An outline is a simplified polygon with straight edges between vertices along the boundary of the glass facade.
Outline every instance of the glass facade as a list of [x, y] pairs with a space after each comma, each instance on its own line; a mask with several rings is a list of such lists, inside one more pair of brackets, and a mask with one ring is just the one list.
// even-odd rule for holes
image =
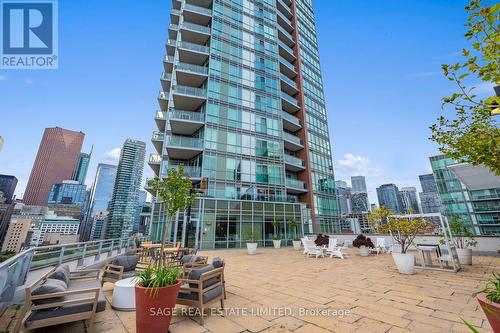
[[80, 153], [80, 156], [74, 172], [73, 177], [72, 179], [79, 182], [80, 184], [84, 184], [85, 182], [90, 161], [90, 154], [84, 153]]
[[384, 207], [396, 213], [402, 213], [404, 212], [401, 194], [398, 188], [395, 184], [384, 184], [376, 189], [380, 208], [381, 207]]
[[63, 183], [55, 184], [52, 187], [48, 199], [48, 204], [79, 204], [82, 208], [85, 202], [86, 192], [86, 185], [83, 185], [75, 181], [64, 181]]
[[[304, 205], [312, 211], [305, 223], [313, 223], [316, 232], [340, 231], [331, 154], [313, 14], [310, 3], [302, 0], [292, 1], [251, 0], [231, 1], [227, 0], [195, 2], [174, 0], [162, 81], [162, 88], [156, 120], [160, 134], [154, 135], [153, 142], [160, 158], [151, 160], [149, 164], [158, 176], [165, 176], [170, 168], [183, 164], [194, 185], [203, 195], [199, 203], [221, 203], [236, 202], [240, 205], [272, 205], [272, 213], [261, 217], [266, 220], [287, 212], [276, 211], [291, 205], [293, 211], [301, 212], [294, 217], [302, 221]], [[220, 223], [216, 233], [202, 233], [202, 244], [233, 246], [242, 240], [229, 235], [235, 231], [231, 223], [246, 225], [246, 213], [235, 219], [223, 216], [216, 210], [214, 219], [229, 223], [227, 227]], [[162, 206], [159, 202], [154, 208], [152, 234], [160, 230], [164, 219], [159, 212]], [[212, 215], [201, 212], [198, 223], [203, 228]], [[238, 224], [237, 230], [244, 228]]]

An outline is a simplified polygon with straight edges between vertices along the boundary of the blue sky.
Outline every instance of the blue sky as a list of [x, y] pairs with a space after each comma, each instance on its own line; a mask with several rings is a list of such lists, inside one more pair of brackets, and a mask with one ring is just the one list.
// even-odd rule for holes
[[[453, 91], [453, 86], [441, 75], [440, 64], [459, 61], [459, 53], [464, 44], [465, 0], [366, 0], [362, 1], [316, 0], [315, 5], [321, 58], [335, 166], [337, 178], [347, 180], [350, 175], [363, 174], [367, 176], [371, 199], [375, 198], [375, 187], [383, 183], [393, 182], [400, 186], [418, 186], [418, 175], [429, 171], [428, 156], [438, 153], [436, 146], [427, 139], [430, 134], [428, 128], [440, 112], [440, 98]], [[160, 78], [169, 18], [170, 0], [137, 1], [133, 0], [60, 0], [59, 5], [59, 69], [51, 71], [0, 70], [0, 134], [6, 141], [0, 156], [0, 173], [16, 175], [19, 179], [18, 196], [23, 193], [45, 127], [56, 126], [86, 132], [84, 151], [94, 145], [94, 153], [87, 181], [92, 182], [97, 162], [115, 162], [118, 149], [127, 137], [148, 141], [148, 152], [154, 151], [149, 138], [156, 127], [153, 119], [157, 106], [156, 97], [160, 88]], [[152, 172], [145, 165], [145, 176], [151, 176]], [[488, 94], [489, 86], [480, 87]]]

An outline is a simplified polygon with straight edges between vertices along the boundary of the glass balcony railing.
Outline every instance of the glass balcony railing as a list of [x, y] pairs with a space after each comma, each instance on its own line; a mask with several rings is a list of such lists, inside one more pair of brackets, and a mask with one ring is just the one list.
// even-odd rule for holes
[[294, 98], [286, 93], [282, 91], [281, 93], [281, 97], [288, 102], [293, 105], [297, 107], [300, 107], [298, 101]]
[[209, 53], [209, 47], [202, 45], [197, 44], [188, 42], [180, 42], [179, 47], [182, 48], [198, 52], [207, 53]]
[[[201, 176], [202, 168], [198, 166], [184, 166], [184, 174], [188, 176], [189, 177], [196, 178], [200, 178]], [[168, 171], [172, 169], [176, 170], [177, 172], [179, 169], [179, 165], [169, 165], [167, 166], [166, 166], [164, 171], [162, 174], [163, 177], [166, 177], [168, 175]]]
[[174, 63], [172, 62], [174, 62], [174, 58], [175, 57], [171, 56], [166, 55], [164, 58], [164, 62]]
[[172, 75], [171, 73], [167, 73], [163, 72], [161, 78], [162, 80], [171, 81], [172, 79]]
[[160, 99], [164, 100], [168, 100], [168, 94], [165, 92], [164, 91], [160, 91], [158, 97]]
[[306, 189], [306, 184], [302, 181], [296, 179], [286, 178], [286, 182], [285, 183], [287, 187], [289, 187], [299, 189]]
[[212, 11], [211, 9], [198, 6], [186, 3], [184, 7], [185, 10], [187, 10], [199, 13], [210, 16], [212, 16]]
[[159, 109], [156, 113], [155, 119], [160, 120], [166, 120], [166, 112], [160, 110]]
[[149, 161], [149, 163], [153, 163], [156, 164], [161, 163], [162, 159], [160, 155], [156, 154], [150, 154]]
[[301, 123], [300, 119], [292, 115], [287, 112], [282, 112], [282, 118], [298, 126], [302, 126]]
[[294, 65], [289, 62], [289, 61], [284, 58], [280, 56], [280, 62], [282, 63], [292, 71], [295, 73], [297, 73]]
[[167, 138], [167, 146], [176, 146], [190, 148], [196, 148], [203, 149], [203, 140], [202, 140], [198, 138], [187, 137], [172, 135]]
[[305, 163], [304, 160], [291, 155], [285, 154], [284, 157], [285, 162], [289, 164], [292, 164], [298, 166], [305, 167]]
[[166, 44], [168, 45], [166, 46], [170, 46], [175, 47], [176, 45], [176, 40], [170, 39], [168, 39]]
[[180, 10], [176, 9], [171, 9], [171, 10], [170, 14], [178, 16], [180, 16]]
[[293, 36], [288, 32], [281, 26], [279, 24], [278, 28], [280, 32], [292, 41], [293, 41]]
[[159, 132], [155, 131], [154, 133], [153, 131], [152, 140], [155, 141], [163, 141], [165, 137], [164, 133]]
[[199, 32], [209, 34], [211, 33], [211, 28], [209, 27], [196, 24], [188, 22], [183, 22], [182, 25], [183, 28]]
[[291, 27], [293, 27], [291, 22], [290, 19], [287, 18], [282, 12], [278, 10], [277, 13], [277, 15]]
[[195, 97], [206, 98], [207, 94], [206, 89], [202, 88], [189, 87], [189, 86], [176, 85], [175, 87], [174, 85], [174, 92], [179, 94], [195, 96]]
[[177, 31], [179, 27], [177, 24], [170, 23], [172, 24], [169, 25], [169, 29]]
[[292, 12], [289, 6], [282, 0], [277, 0], [277, 1], [282, 7], [289, 16], [292, 16]]
[[208, 67], [191, 64], [185, 63], [178, 63], [176, 66], [176, 68], [180, 70], [192, 72], [201, 74], [206, 75], [208, 75]]
[[289, 85], [293, 87], [298, 90], [298, 86], [297, 85], [294, 81], [290, 79], [285, 75], [280, 73], [280, 79], [284, 81]]
[[169, 118], [171, 119], [184, 120], [193, 121], [204, 122], [205, 118], [205, 114], [204, 113], [189, 111], [171, 109], [169, 112]]
[[283, 48], [286, 51], [290, 54], [294, 56], [295, 57], [293, 50], [283, 42], [280, 40], [278, 40], [279, 47]]
[[303, 140], [298, 137], [292, 134], [285, 132], [283, 132], [283, 136], [284, 140], [286, 140], [295, 144], [303, 146]]

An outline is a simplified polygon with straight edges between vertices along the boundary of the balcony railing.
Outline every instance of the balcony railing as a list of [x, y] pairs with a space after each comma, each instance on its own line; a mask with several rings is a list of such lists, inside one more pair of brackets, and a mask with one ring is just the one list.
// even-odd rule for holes
[[204, 113], [189, 111], [170, 109], [169, 114], [170, 119], [176, 119], [193, 121], [204, 122], [205, 117]]
[[286, 112], [282, 112], [282, 117], [288, 121], [298, 126], [302, 126], [301, 123], [300, 119]]
[[298, 145], [303, 145], [303, 140], [298, 137], [292, 134], [285, 132], [283, 132], [283, 138], [288, 141]]
[[165, 92], [164, 91], [160, 91], [158, 97], [160, 99], [164, 100], [168, 100], [168, 94]]
[[167, 146], [176, 146], [190, 148], [196, 148], [203, 149], [203, 140], [202, 140], [198, 138], [187, 137], [172, 135], [167, 138]]
[[293, 28], [292, 24], [289, 18], [286, 17], [282, 12], [278, 10], [277, 13], [278, 16], [284, 21], [292, 28]]
[[161, 163], [162, 159], [160, 155], [156, 154], [152, 153], [154, 154], [150, 154], [149, 161], [149, 163], [154, 163], [156, 164]]
[[281, 33], [282, 33], [293, 42], [294, 41], [292, 35], [281, 26], [279, 24], [278, 28]]
[[281, 92], [281, 97], [291, 104], [297, 107], [301, 107], [299, 105], [299, 102], [294, 98], [286, 93], [282, 91]]
[[296, 73], [296, 70], [294, 65], [292, 64], [287, 60], [281, 56], [279, 57], [281, 62], [282, 63], [286, 66], [292, 71], [295, 73]]
[[176, 40], [170, 39], [168, 39], [166, 44], [168, 45], [166, 46], [170, 46], [175, 47], [176, 45]]
[[163, 141], [165, 137], [164, 133], [159, 132], [155, 131], [156, 132], [153, 132], [152, 136], [152, 140], [157, 141]]
[[294, 57], [295, 57], [295, 55], [293, 49], [286, 45], [285, 43], [280, 40], [278, 40], [278, 43], [281, 48], [282, 48]]
[[[297, 85], [294, 81], [290, 79], [285, 75], [281, 73], [280, 74], [280, 79], [284, 81], [289, 85], [293, 87], [298, 90], [298, 86]], [[292, 67], [294, 66], [292, 65], [291, 65]]]
[[161, 78], [162, 80], [171, 81], [172, 79], [172, 75], [171, 73], [167, 73], [163, 72]]
[[174, 85], [174, 92], [179, 93], [177, 94], [189, 95], [202, 98], [206, 98], [207, 94], [206, 89], [202, 88], [189, 87], [189, 86], [176, 85], [175, 87]]
[[299, 189], [306, 189], [306, 184], [302, 181], [296, 179], [286, 178], [286, 182], [285, 183], [287, 187], [289, 187]]
[[179, 47], [182, 48], [187, 49], [198, 52], [205, 53], [209, 53], [209, 47], [202, 45], [197, 44], [188, 42], [180, 42]]
[[[196, 178], [200, 178], [201, 176], [202, 168], [198, 166], [184, 166], [184, 174], [188, 176], [189, 177]], [[162, 176], [165, 177], [168, 175], [168, 171], [172, 169], [176, 170], [177, 172], [179, 169], [179, 165], [167, 165]]]
[[180, 16], [180, 10], [176, 9], [171, 9], [171, 10], [170, 14], [178, 16]]
[[292, 12], [290, 8], [291, 7], [289, 7], [285, 4], [283, 0], [277, 0], [277, 1], [284, 9], [287, 15], [292, 16]]
[[289, 164], [297, 165], [298, 166], [305, 167], [305, 163], [304, 160], [291, 155], [285, 154], [284, 157], [285, 162]]
[[160, 110], [159, 109], [156, 113], [155, 119], [160, 120], [166, 120], [166, 112]]
[[207, 34], [210, 34], [211, 32], [211, 28], [209, 27], [196, 24], [188, 22], [183, 22], [182, 25], [183, 28]]
[[202, 7], [186, 3], [184, 7], [185, 10], [187, 10], [199, 13], [210, 16], [212, 15], [212, 10], [207, 8]]
[[177, 31], [179, 27], [177, 24], [170, 23], [172, 24], [169, 25], [169, 29]]
[[174, 62], [174, 58], [175, 57], [171, 56], [166, 55], [164, 58], [164, 62], [174, 63], [172, 62]]
[[176, 68], [180, 70], [192, 72], [201, 74], [206, 75], [208, 75], [208, 67], [191, 64], [185, 63], [178, 63], [176, 66]]

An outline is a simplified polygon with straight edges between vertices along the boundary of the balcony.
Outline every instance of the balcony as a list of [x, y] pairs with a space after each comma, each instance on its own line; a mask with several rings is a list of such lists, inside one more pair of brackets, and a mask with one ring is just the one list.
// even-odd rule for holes
[[160, 154], [161, 154], [163, 148], [163, 144], [165, 137], [164, 133], [156, 131], [154, 131], [151, 140], [154, 146], [156, 151]]
[[169, 97], [168, 92], [160, 91], [157, 99], [161, 110], [165, 110], [165, 112], [168, 108], [168, 101]]
[[302, 139], [292, 134], [285, 132], [283, 132], [284, 147], [289, 150], [292, 151], [296, 151], [300, 150], [304, 148]]
[[166, 152], [170, 159], [187, 160], [191, 159], [203, 152], [203, 140], [198, 138], [179, 136], [173, 135], [167, 137], [165, 148]]
[[162, 87], [163, 91], [169, 91], [171, 87], [172, 75], [173, 74], [163, 72], [160, 80]]
[[194, 64], [201, 65], [205, 64], [208, 59], [210, 50], [207, 46], [203, 45], [186, 42], [183, 41], [179, 43], [179, 60], [182, 62]]
[[193, 111], [197, 110], [206, 100], [207, 96], [206, 89], [202, 88], [197, 88], [179, 85], [175, 85], [173, 88], [173, 99], [175, 107], [182, 110]]
[[152, 195], [154, 196], [156, 195], [156, 191], [149, 185], [149, 182], [153, 180], [155, 178], [147, 178], [145, 184], [144, 189]]
[[295, 132], [301, 129], [302, 127], [301, 120], [296, 117], [286, 112], [282, 111], [283, 127], [285, 129], [291, 132]]
[[[193, 180], [197, 181], [201, 180], [202, 170], [202, 168], [198, 166], [184, 166], [184, 175], [187, 176]], [[168, 171], [172, 169], [176, 170], [177, 172], [179, 169], [179, 165], [166, 165], [162, 172], [162, 177], [166, 177], [168, 175]]]
[[277, 4], [278, 10], [282, 13], [289, 19], [291, 19], [293, 16], [291, 9], [291, 8], [284, 3], [283, 0], [277, 0]]
[[298, 93], [299, 91], [297, 84], [292, 80], [290, 79], [285, 75], [281, 73], [280, 72], [281, 88], [284, 92], [285, 92], [290, 95], [294, 95]]
[[282, 26], [286, 30], [291, 33], [294, 29], [291, 20], [285, 16], [282, 12], [278, 10], [277, 13], [277, 20], [280, 26]]
[[291, 155], [285, 154], [284, 156], [285, 168], [290, 171], [297, 172], [305, 170], [305, 164], [304, 160]]
[[177, 46], [177, 41], [174, 39], [168, 39], [166, 43], [167, 53], [168, 56], [174, 56], [175, 52], [176, 44]]
[[208, 77], [208, 67], [191, 64], [185, 63], [178, 63], [175, 68], [176, 72], [176, 76], [177, 84], [181, 85], [185, 85], [194, 86], [198, 87], [202, 85]]
[[290, 47], [293, 47], [295, 44], [293, 37], [290, 33], [285, 30], [282, 26], [278, 25], [278, 36], [280, 40]]
[[177, 24], [170, 24], [168, 29], [169, 39], [173, 39], [173, 40], [177, 39], [177, 35], [179, 27]]
[[205, 25], [209, 24], [212, 18], [212, 9], [208, 8], [201, 7], [193, 4], [185, 3], [183, 11], [183, 16], [185, 21], [202, 25]]
[[295, 66], [289, 62], [289, 61], [282, 57], [279, 58], [280, 62], [280, 72], [284, 74], [287, 77], [291, 79], [295, 78], [297, 76], [297, 72]]
[[179, 24], [180, 16], [180, 10], [178, 9], [171, 9], [170, 14], [170, 19], [171, 23], [175, 24]]
[[185, 135], [192, 135], [202, 127], [204, 126], [205, 120], [205, 114], [203, 113], [190, 111], [178, 110], [173, 109], [168, 113], [169, 121], [172, 133], [176, 134]]
[[287, 60], [287, 61], [292, 62], [296, 59], [293, 49], [288, 46], [280, 40], [278, 40], [279, 51], [279, 55]]
[[164, 70], [164, 71], [168, 73], [172, 73], [174, 60], [174, 56], [165, 55], [163, 62]]
[[282, 91], [281, 94], [281, 98], [283, 110], [284, 110], [290, 113], [295, 113], [300, 110], [300, 105], [296, 99], [286, 93]]
[[307, 188], [306, 184], [302, 181], [296, 179], [286, 178], [285, 184], [287, 188], [287, 192], [290, 193], [296, 194], [301, 193], [305, 193], [307, 192]]
[[149, 165], [153, 171], [154, 171], [155, 175], [159, 175], [160, 173], [162, 159], [160, 155], [156, 154], [150, 154], [150, 156], [148, 162]]
[[178, 10], [182, 9], [181, 8], [182, 1], [180, 0], [172, 0], [172, 7]]
[[155, 121], [160, 132], [165, 132], [166, 124], [167, 112], [166, 112], [159, 110], [156, 113], [155, 117]]
[[182, 40], [188, 42], [199, 44], [206, 44], [209, 39], [210, 39], [211, 35], [211, 28], [208, 26], [204, 26], [188, 22], [183, 22], [181, 26], [182, 36]]

